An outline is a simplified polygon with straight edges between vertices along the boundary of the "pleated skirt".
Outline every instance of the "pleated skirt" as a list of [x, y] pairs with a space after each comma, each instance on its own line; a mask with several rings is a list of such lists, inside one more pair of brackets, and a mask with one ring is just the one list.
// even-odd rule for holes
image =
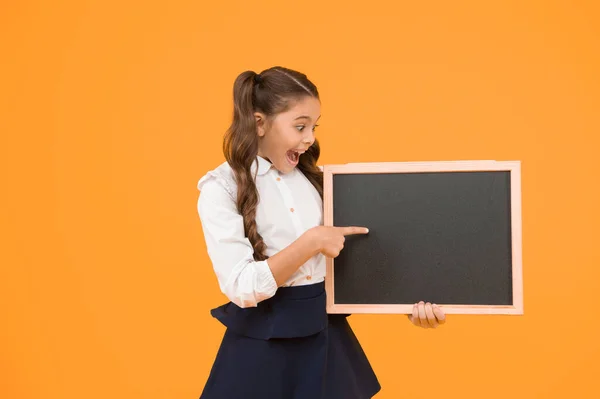
[[377, 378], [361, 346], [347, 321], [347, 315], [327, 315], [326, 310], [326, 294], [323, 282], [311, 285], [292, 287], [281, 287], [273, 297], [259, 303], [257, 307], [242, 308], [230, 302], [212, 310], [211, 314], [227, 327], [200, 399], [371, 399], [381, 388]]

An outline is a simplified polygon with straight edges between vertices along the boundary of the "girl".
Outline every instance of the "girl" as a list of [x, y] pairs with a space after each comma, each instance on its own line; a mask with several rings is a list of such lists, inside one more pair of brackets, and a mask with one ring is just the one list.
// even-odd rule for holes
[[[223, 148], [226, 161], [199, 180], [198, 209], [209, 255], [221, 289], [231, 302], [212, 310], [211, 314], [227, 327], [201, 399], [361, 399], [373, 397], [380, 389], [380, 383], [344, 315], [327, 315], [324, 284], [326, 256], [337, 257], [342, 249], [346, 235], [369, 233], [365, 227], [322, 227], [322, 171], [317, 165], [320, 149], [314, 134], [320, 114], [320, 102], [317, 88], [304, 74], [282, 67], [273, 67], [258, 74], [248, 71], [241, 73], [234, 82], [234, 106], [233, 121], [225, 137]], [[444, 322], [445, 315], [436, 305], [420, 302], [409, 317], [415, 325], [432, 328]]]

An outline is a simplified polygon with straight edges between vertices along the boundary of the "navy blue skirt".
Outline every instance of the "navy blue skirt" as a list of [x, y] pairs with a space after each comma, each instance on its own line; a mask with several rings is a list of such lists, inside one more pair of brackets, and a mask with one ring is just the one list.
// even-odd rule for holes
[[207, 382], [199, 399], [371, 399], [381, 388], [377, 378], [365, 354], [347, 321], [347, 315], [327, 315], [326, 310], [326, 295], [323, 282], [312, 285], [292, 287], [281, 287], [273, 297], [259, 303], [257, 307], [242, 308], [230, 302], [212, 310], [211, 314], [227, 327]]

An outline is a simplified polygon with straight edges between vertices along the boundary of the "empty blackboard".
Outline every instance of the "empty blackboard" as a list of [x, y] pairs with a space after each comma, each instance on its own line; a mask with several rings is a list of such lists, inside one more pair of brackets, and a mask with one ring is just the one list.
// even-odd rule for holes
[[441, 161], [434, 162], [367, 163], [324, 166], [324, 224], [330, 226], [363, 226], [369, 228], [369, 234], [346, 237], [345, 247], [337, 258], [327, 258], [327, 309], [329, 313], [412, 313], [412, 305], [421, 300], [439, 304], [446, 313], [523, 314], [521, 242], [521, 185], [519, 161]]

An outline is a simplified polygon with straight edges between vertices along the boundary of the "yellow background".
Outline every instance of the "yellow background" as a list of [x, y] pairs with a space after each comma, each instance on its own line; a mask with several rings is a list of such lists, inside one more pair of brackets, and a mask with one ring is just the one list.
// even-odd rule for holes
[[221, 137], [230, 120], [232, 82], [242, 70], [282, 65], [306, 72], [322, 93], [323, 115], [318, 133], [323, 149], [321, 163], [385, 161], [491, 159], [523, 161], [523, 218], [524, 316], [452, 316], [440, 330], [419, 330], [400, 315], [354, 315], [350, 319], [384, 387], [378, 398], [597, 398], [600, 367], [599, 277], [600, 171], [600, 11], [595, 1], [414, 2], [282, 1], [3, 1], [0, 7], [1, 256], [0, 293], [0, 397], [9, 399], [197, 398], [202, 390], [224, 329], [208, 312], [223, 301], [209, 262], [196, 209], [196, 181], [222, 161]]

